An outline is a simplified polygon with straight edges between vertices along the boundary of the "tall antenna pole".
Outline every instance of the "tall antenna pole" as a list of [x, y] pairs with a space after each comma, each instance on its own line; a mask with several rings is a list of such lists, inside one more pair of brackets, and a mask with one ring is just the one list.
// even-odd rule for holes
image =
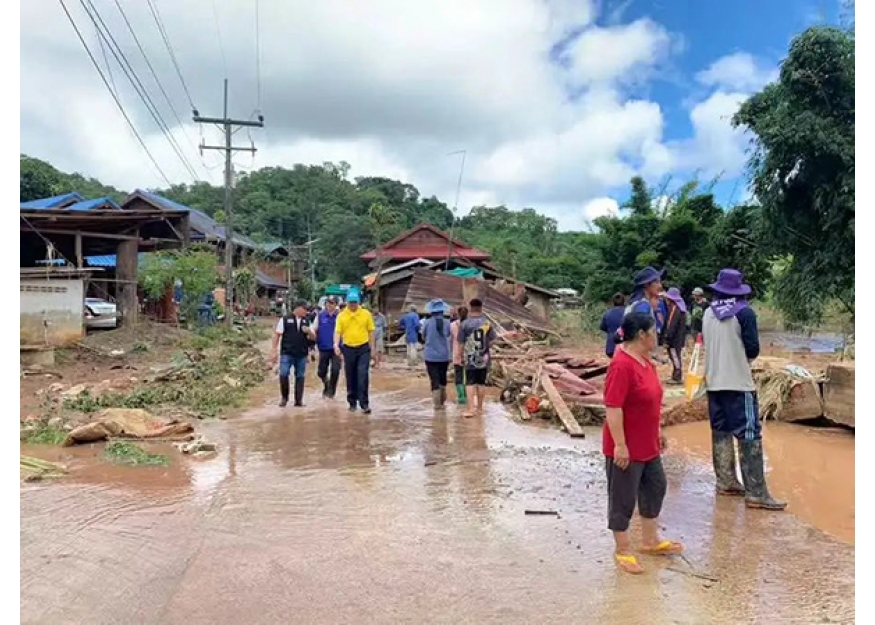
[[450, 229], [450, 237], [447, 256], [445, 264], [445, 269], [448, 270], [453, 248], [453, 234], [456, 218], [458, 205], [463, 177], [467, 151], [468, 150], [465, 149], [450, 153], [447, 155], [457, 155], [461, 154], [462, 158], [461, 159], [460, 169], [457, 186], [454, 205], [452, 210], [453, 214], [453, 220]]

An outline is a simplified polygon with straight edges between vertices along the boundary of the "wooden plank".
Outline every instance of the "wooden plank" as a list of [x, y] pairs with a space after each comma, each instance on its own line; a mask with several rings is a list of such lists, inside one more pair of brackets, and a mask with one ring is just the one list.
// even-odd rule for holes
[[585, 435], [581, 427], [571, 412], [566, 403], [553, 384], [548, 373], [542, 372], [540, 379], [542, 385], [549, 399], [553, 405], [560, 419], [571, 437], [584, 437]]
[[827, 368], [827, 380], [824, 384], [824, 412], [826, 417], [833, 422], [854, 428], [855, 424], [855, 362], [839, 362], [830, 364]]

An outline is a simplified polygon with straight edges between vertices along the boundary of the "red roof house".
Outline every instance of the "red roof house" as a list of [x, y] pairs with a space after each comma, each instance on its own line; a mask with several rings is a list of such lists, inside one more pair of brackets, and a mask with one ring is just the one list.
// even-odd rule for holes
[[376, 260], [379, 251], [384, 263], [390, 265], [417, 259], [425, 259], [433, 261], [440, 261], [449, 257], [463, 259], [475, 264], [488, 262], [491, 257], [489, 253], [473, 248], [458, 240], [452, 238], [446, 233], [431, 224], [423, 223], [399, 235], [378, 248], [370, 251], [360, 256], [363, 260], [369, 263]]

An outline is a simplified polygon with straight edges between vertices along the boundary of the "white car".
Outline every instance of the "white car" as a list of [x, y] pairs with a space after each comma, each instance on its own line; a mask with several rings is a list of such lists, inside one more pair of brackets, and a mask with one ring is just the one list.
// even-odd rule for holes
[[116, 304], [99, 298], [85, 298], [84, 316], [87, 329], [113, 329], [117, 327], [118, 316]]

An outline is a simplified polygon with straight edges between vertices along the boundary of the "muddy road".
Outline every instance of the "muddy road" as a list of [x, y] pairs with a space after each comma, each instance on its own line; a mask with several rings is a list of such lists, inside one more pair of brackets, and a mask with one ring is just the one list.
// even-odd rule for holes
[[[273, 385], [266, 387], [255, 408], [227, 421], [206, 423], [199, 430], [222, 447], [217, 458], [197, 462], [174, 454], [169, 467], [122, 468], [103, 463], [99, 447], [38, 450], [38, 456], [66, 461], [72, 473], [59, 483], [21, 486], [21, 619], [23, 623], [527, 623], [574, 622], [631, 624], [796, 623], [854, 622], [853, 459], [842, 479], [851, 480], [850, 527], [826, 533], [808, 523], [830, 523], [829, 519], [746, 510], [738, 499], [715, 499], [707, 453], [707, 429], [681, 425], [665, 460], [670, 487], [663, 515], [666, 536], [686, 543], [686, 561], [643, 557], [647, 572], [639, 578], [621, 574], [612, 565], [612, 540], [605, 527], [605, 485], [598, 430], [589, 430], [586, 440], [572, 440], [560, 432], [514, 423], [500, 405], [489, 404], [484, 420], [461, 419], [454, 406], [436, 417], [422, 378], [376, 376], [372, 416], [347, 413], [344, 402], [321, 400], [311, 382], [305, 409], [273, 408]], [[812, 497], [779, 479], [773, 488], [795, 508]], [[782, 453], [769, 446], [770, 463], [785, 463], [791, 452]], [[556, 510], [561, 516], [526, 516], [525, 509]]]

